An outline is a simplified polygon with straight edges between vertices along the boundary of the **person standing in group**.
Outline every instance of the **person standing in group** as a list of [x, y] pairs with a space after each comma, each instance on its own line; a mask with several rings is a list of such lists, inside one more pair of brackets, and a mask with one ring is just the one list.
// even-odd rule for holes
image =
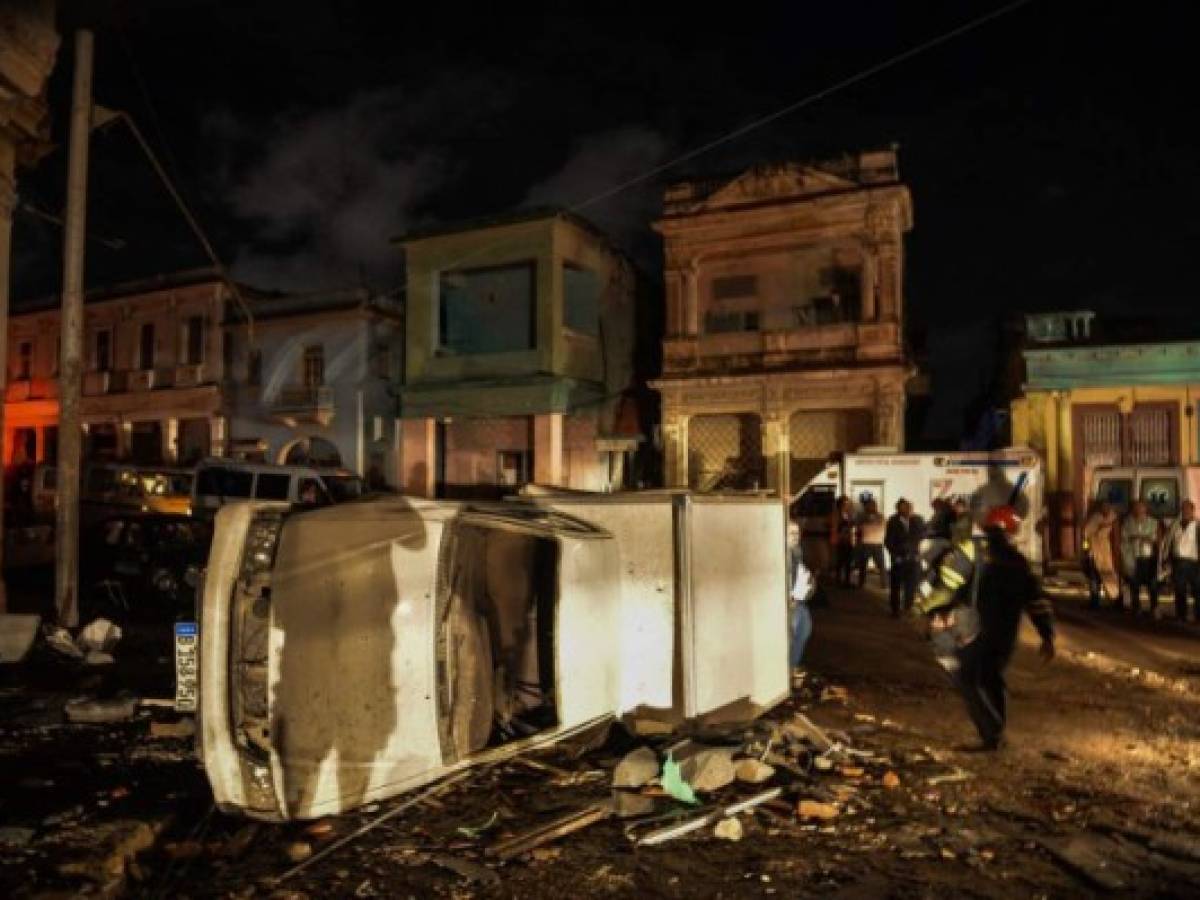
[[790, 587], [789, 600], [790, 626], [790, 664], [794, 677], [800, 675], [804, 650], [812, 632], [812, 617], [807, 603], [814, 589], [814, 583], [810, 573], [803, 561], [801, 550], [801, 530], [799, 524], [793, 521], [788, 523], [787, 532]]
[[830, 534], [834, 571], [836, 582], [839, 587], [849, 587], [854, 560], [855, 546], [854, 540], [855, 524], [852, 505], [848, 496], [839, 497], [831, 513]]
[[1195, 517], [1195, 504], [1190, 500], [1184, 500], [1181, 506], [1180, 517], [1172, 524], [1165, 537], [1160, 554], [1160, 573], [1169, 564], [1174, 592], [1177, 618], [1182, 623], [1188, 620], [1188, 596], [1190, 591], [1193, 601], [1193, 620], [1200, 620], [1200, 528]]
[[887, 567], [884, 551], [885, 521], [879, 511], [875, 499], [868, 497], [864, 502], [856, 523], [857, 541], [855, 558], [858, 572], [858, 588], [864, 588], [868, 563], [873, 562], [879, 574], [880, 587], [886, 587]]
[[922, 519], [914, 514], [912, 504], [902, 497], [896, 504], [896, 512], [887, 520], [884, 543], [891, 560], [890, 587], [890, 604], [893, 617], [899, 617], [902, 608], [907, 611], [912, 608], [919, 575], [919, 546], [924, 537], [925, 526]]
[[1144, 586], [1148, 595], [1148, 615], [1158, 618], [1158, 570], [1160, 523], [1150, 515], [1147, 503], [1140, 500], [1134, 503], [1130, 514], [1122, 523], [1120, 540], [1123, 570], [1130, 593], [1130, 609], [1136, 616], [1141, 614], [1141, 590]]
[[1117, 515], [1108, 501], [1099, 501], [1086, 521], [1083, 530], [1083, 569], [1088, 581], [1090, 608], [1100, 609], [1102, 595], [1119, 607], [1121, 603], [1119, 582], [1113, 552], [1114, 529], [1117, 523]]

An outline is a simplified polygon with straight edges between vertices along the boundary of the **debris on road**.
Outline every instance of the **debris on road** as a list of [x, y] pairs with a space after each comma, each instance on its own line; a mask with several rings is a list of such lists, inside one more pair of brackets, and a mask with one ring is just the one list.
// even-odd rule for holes
[[552, 841], [573, 833], [612, 816], [614, 812], [611, 803], [599, 803], [571, 813], [487, 848], [486, 855], [497, 858], [503, 861], [512, 859]]
[[127, 721], [133, 718], [138, 708], [138, 701], [136, 697], [126, 696], [119, 696], [105, 699], [89, 698], [80, 698], [66, 702], [64, 712], [69, 722], [82, 724], [109, 724]]
[[75, 642], [78, 649], [84, 654], [94, 651], [102, 653], [110, 653], [121, 639], [123, 635], [122, 629], [110, 620], [103, 618], [97, 618], [84, 627], [77, 636]]
[[647, 784], [659, 774], [660, 768], [657, 754], [651, 748], [643, 746], [632, 751], [623, 758], [614, 770], [612, 784], [616, 788], [640, 788]]
[[714, 836], [720, 839], [736, 842], [742, 839], [744, 831], [741, 821], [735, 817], [729, 817], [718, 822], [714, 829]]

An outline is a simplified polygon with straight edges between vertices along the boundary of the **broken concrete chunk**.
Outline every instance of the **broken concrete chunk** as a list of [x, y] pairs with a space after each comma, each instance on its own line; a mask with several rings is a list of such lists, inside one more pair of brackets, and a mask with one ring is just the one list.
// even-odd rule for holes
[[722, 749], [708, 749], [696, 753], [680, 762], [682, 778], [695, 790], [702, 792], [712, 792], [727, 786], [734, 780], [735, 774], [732, 758], [732, 750]]
[[297, 864], [303, 862], [313, 855], [313, 849], [310, 843], [300, 841], [296, 841], [288, 845], [285, 849], [285, 854], [290, 861]]
[[110, 652], [120, 640], [123, 634], [122, 629], [108, 619], [98, 618], [91, 622], [81, 630], [76, 639], [76, 646], [84, 655], [90, 651]]
[[797, 813], [801, 819], [832, 820], [838, 816], [838, 811], [836, 807], [830, 804], [811, 800], [801, 800], [797, 807]]
[[883, 777], [881, 782], [883, 787], [890, 790], [899, 788], [901, 783], [899, 776], [895, 772], [889, 771]]
[[98, 724], [121, 722], [131, 720], [137, 711], [138, 702], [135, 697], [115, 697], [103, 699], [82, 698], [69, 701], [65, 704], [64, 711], [68, 721], [75, 723]]
[[654, 797], [644, 795], [634, 792], [619, 790], [613, 790], [613, 807], [617, 816], [621, 818], [630, 818], [649, 814], [655, 811], [657, 803]]
[[797, 713], [790, 722], [784, 726], [785, 732], [796, 738], [807, 742], [823, 753], [827, 751], [832, 747], [832, 742], [826, 733], [803, 714]]
[[64, 656], [72, 659], [81, 660], [85, 654], [78, 648], [65, 628], [58, 627], [48, 631], [45, 636], [47, 646]]
[[735, 773], [737, 780], [751, 784], [760, 784], [770, 779], [775, 773], [775, 769], [771, 766], [756, 759], [742, 759], [737, 762]]
[[641, 747], [632, 751], [623, 758], [614, 771], [612, 783], [615, 788], [639, 788], [645, 785], [659, 774], [660, 769], [657, 755], [650, 747]]
[[721, 839], [736, 842], [742, 839], [744, 832], [740, 819], [733, 817], [729, 817], [718, 822], [714, 829], [714, 836]]
[[185, 718], [175, 722], [152, 722], [150, 726], [150, 739], [186, 739], [195, 736], [195, 720], [190, 718]]

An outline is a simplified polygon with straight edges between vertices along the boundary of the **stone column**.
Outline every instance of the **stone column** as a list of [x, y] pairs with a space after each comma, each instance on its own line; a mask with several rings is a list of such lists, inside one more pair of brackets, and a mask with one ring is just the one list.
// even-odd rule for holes
[[175, 417], [169, 417], [163, 421], [162, 435], [163, 441], [163, 460], [168, 463], [176, 463], [179, 459], [179, 419]]
[[878, 444], [904, 450], [904, 415], [905, 405], [903, 391], [892, 388], [885, 388], [880, 390], [876, 400], [875, 421], [876, 440]]
[[223, 457], [228, 455], [230, 447], [228, 428], [228, 421], [225, 416], [215, 415], [210, 418], [210, 438], [211, 444], [210, 451], [213, 456]]
[[534, 416], [534, 481], [539, 484], [561, 486], [563, 470], [563, 413], [548, 413]]
[[684, 280], [682, 272], [677, 269], [669, 269], [664, 272], [665, 306], [665, 333], [668, 338], [683, 334], [683, 322]]
[[870, 322], [874, 320], [876, 311], [877, 273], [877, 260], [875, 248], [867, 245], [863, 250], [862, 277], [862, 290], [860, 318], [864, 322]]
[[880, 321], [895, 322], [900, 320], [900, 257], [898, 245], [888, 241], [878, 246], [878, 292], [879, 300], [877, 314]]
[[401, 419], [401, 475], [400, 479], [402, 492], [411, 496], [430, 498], [434, 497], [436, 484], [436, 444], [437, 424], [435, 418]]
[[683, 270], [683, 305], [684, 315], [683, 322], [686, 335], [692, 337], [698, 336], [699, 331], [698, 271], [696, 266], [690, 265]]
[[765, 470], [766, 483], [764, 487], [782, 496], [786, 495], [788, 478], [788, 453], [786, 425], [777, 413], [764, 413], [761, 421], [762, 439], [762, 450], [765, 461]]

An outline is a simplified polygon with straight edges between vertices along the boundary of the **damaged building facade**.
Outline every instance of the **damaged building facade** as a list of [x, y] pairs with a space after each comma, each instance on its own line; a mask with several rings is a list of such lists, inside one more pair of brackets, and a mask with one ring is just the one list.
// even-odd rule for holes
[[[108, 290], [90, 292], [86, 299], [81, 407], [85, 458], [93, 460], [125, 459], [148, 464], [187, 462], [224, 451], [226, 426], [221, 394], [222, 366], [222, 324], [227, 288], [206, 269], [122, 285]], [[57, 461], [60, 298], [53, 296], [23, 306], [10, 320], [5, 418], [5, 464], [10, 466]]]
[[586, 221], [558, 211], [540, 211], [502, 219], [407, 235], [398, 240], [405, 252], [407, 269], [406, 346], [402, 403], [404, 492], [417, 497], [499, 496], [528, 482], [601, 491], [623, 487], [638, 438], [636, 425], [630, 427], [626, 391], [632, 378], [634, 271], [629, 261]]
[[[263, 293], [241, 286], [235, 299], [229, 285], [206, 268], [88, 292], [85, 309], [82, 399], [85, 460], [123, 460], [141, 464], [192, 464], [208, 456], [231, 456], [268, 462], [347, 467], [378, 485], [396, 483], [398, 449], [395, 386], [403, 350], [401, 307], [357, 289], [298, 295]], [[56, 462], [59, 413], [58, 346], [60, 307], [56, 296], [22, 306], [10, 320], [4, 429], [5, 467]]]
[[904, 447], [905, 385], [911, 374], [904, 350], [903, 236], [913, 226], [910, 193], [898, 176], [896, 152], [888, 149], [812, 165], [794, 163], [753, 169], [734, 177], [684, 181], [666, 190], [663, 214], [654, 225], [665, 245], [666, 317], [662, 377], [653, 384], [662, 395], [662, 434], [667, 485], [706, 490], [721, 488], [766, 488], [788, 494], [815, 473], [831, 452], [875, 444]]

